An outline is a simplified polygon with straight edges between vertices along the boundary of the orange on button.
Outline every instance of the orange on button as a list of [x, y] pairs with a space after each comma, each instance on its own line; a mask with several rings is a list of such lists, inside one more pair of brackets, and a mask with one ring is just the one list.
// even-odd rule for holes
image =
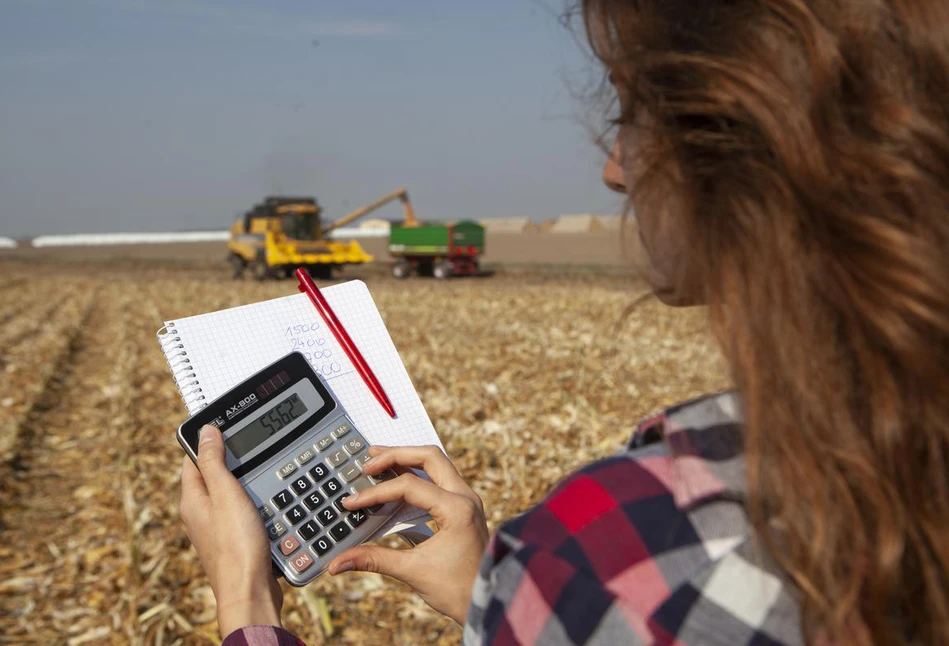
[[301, 573], [313, 565], [314, 561], [310, 554], [308, 552], [304, 552], [290, 560], [290, 564], [297, 573]]
[[298, 549], [300, 545], [299, 541], [293, 536], [288, 536], [281, 541], [280, 545], [280, 549], [284, 556], [288, 556]]

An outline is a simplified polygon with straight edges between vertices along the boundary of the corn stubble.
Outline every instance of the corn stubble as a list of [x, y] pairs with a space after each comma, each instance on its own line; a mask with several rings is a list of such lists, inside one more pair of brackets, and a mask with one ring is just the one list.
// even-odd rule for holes
[[[186, 415], [153, 335], [163, 320], [294, 293], [292, 282], [230, 282], [222, 272], [177, 267], [123, 266], [119, 272], [105, 264], [0, 262], [0, 644], [218, 644], [214, 598], [177, 516], [181, 455], [173, 431]], [[617, 451], [640, 416], [682, 399], [728, 386], [724, 365], [706, 329], [702, 310], [671, 310], [649, 299], [622, 320], [623, 309], [646, 288], [634, 279], [615, 276], [522, 274], [441, 283], [422, 279], [399, 282], [373, 274], [367, 280], [395, 342], [452, 460], [483, 498], [491, 527], [533, 505], [570, 470]], [[335, 578], [326, 576], [302, 590], [286, 588], [285, 625], [311, 644], [455, 644], [461, 629], [429, 608], [407, 587], [377, 575], [357, 574]]]

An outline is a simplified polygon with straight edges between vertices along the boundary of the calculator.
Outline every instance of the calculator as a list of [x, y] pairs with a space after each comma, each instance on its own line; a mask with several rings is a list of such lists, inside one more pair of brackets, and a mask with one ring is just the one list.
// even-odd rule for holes
[[196, 460], [200, 428], [209, 423], [221, 429], [225, 441], [227, 466], [256, 504], [270, 540], [274, 569], [294, 586], [303, 586], [323, 572], [331, 559], [344, 550], [369, 540], [402, 506], [398, 501], [351, 512], [341, 505], [343, 498], [396, 476], [391, 470], [372, 477], [362, 474], [362, 466], [369, 460], [367, 441], [328, 386], [300, 352], [293, 352], [243, 381], [181, 424], [176, 437], [192, 460]]

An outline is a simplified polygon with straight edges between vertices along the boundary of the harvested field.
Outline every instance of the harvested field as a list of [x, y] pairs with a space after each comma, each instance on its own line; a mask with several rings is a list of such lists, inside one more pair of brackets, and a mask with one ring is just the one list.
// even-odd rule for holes
[[[0, 259], [0, 644], [218, 644], [213, 597], [177, 516], [180, 453], [173, 431], [186, 414], [154, 337], [162, 320], [293, 293], [293, 282], [232, 283], [223, 269], [125, 262], [119, 271], [102, 262], [36, 262]], [[659, 407], [728, 385], [723, 364], [705, 328], [702, 310], [672, 310], [648, 299], [614, 329], [627, 305], [646, 288], [622, 276], [513, 274], [443, 283], [421, 279], [396, 282], [376, 270], [366, 279], [448, 452], [484, 500], [492, 526], [530, 506], [571, 469], [617, 450], [638, 418]], [[326, 576], [304, 590], [286, 589], [285, 625], [311, 644], [454, 644], [460, 640], [459, 627], [431, 610], [406, 587], [376, 575]]]

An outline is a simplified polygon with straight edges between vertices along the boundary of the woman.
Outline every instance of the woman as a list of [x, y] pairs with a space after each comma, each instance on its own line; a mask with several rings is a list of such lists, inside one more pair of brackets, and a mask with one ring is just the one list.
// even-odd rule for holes
[[[501, 527], [489, 545], [481, 503], [443, 454], [432, 448], [375, 448], [370, 472], [396, 466], [423, 468], [431, 483], [407, 474], [347, 500], [351, 510], [398, 498], [431, 511], [441, 530], [434, 538], [409, 552], [364, 545], [340, 555], [329, 566], [334, 576], [351, 569], [381, 572], [411, 584], [434, 608], [463, 623], [469, 643], [949, 643], [949, 162], [949, 2], [935, 0], [584, 0], [582, 10], [591, 45], [613, 82], [618, 100], [618, 135], [603, 177], [611, 188], [628, 194], [637, 214], [655, 293], [669, 304], [704, 302], [732, 371], [737, 393], [712, 396], [672, 408], [641, 425], [626, 452], [572, 474], [539, 506]], [[182, 515], [219, 601], [219, 621], [228, 643], [275, 643], [281, 598], [270, 576], [266, 539], [252, 505], [223, 466], [221, 436], [213, 429], [203, 436], [198, 470], [184, 460]]]

